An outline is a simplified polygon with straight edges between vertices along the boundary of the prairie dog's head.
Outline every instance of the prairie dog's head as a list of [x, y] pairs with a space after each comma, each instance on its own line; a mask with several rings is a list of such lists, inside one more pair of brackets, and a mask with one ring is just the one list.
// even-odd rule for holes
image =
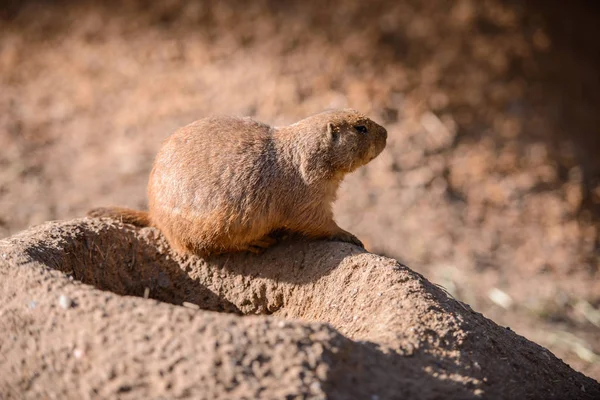
[[366, 164], [380, 154], [386, 144], [387, 130], [359, 112], [352, 109], [339, 109], [324, 112], [311, 116], [285, 128], [288, 132], [292, 131], [296, 141], [295, 145], [300, 155], [300, 170], [305, 180], [309, 183], [351, 172]]
[[341, 172], [348, 173], [368, 163], [382, 152], [386, 145], [387, 133], [386, 129], [354, 109], [343, 109], [323, 113], [324, 119], [324, 124], [323, 128], [326, 142], [328, 142], [329, 160], [334, 170]]

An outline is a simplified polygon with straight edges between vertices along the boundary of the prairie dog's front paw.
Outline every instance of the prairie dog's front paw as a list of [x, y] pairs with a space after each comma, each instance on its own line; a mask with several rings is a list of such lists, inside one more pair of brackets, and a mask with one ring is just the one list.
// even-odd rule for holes
[[340, 241], [350, 243], [359, 246], [364, 249], [364, 246], [362, 242], [354, 235], [346, 231], [341, 231], [331, 236], [330, 240], [335, 241]]

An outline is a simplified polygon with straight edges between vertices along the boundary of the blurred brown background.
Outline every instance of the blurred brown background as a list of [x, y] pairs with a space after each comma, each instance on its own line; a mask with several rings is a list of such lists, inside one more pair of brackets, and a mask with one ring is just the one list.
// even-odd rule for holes
[[386, 125], [390, 135], [387, 150], [367, 167], [347, 178], [335, 207], [338, 223], [364, 240], [372, 251], [399, 259], [499, 323], [547, 347], [573, 367], [600, 380], [600, 299], [598, 218], [600, 214], [600, 10], [594, 1], [406, 0], [344, 1], [170, 1], [0, 1], [0, 238], [44, 221], [82, 216], [90, 207], [106, 205], [145, 207], [145, 187], [152, 160], [163, 138], [179, 126], [210, 114], [250, 115], [269, 123], [286, 124], [329, 107], [354, 107]]

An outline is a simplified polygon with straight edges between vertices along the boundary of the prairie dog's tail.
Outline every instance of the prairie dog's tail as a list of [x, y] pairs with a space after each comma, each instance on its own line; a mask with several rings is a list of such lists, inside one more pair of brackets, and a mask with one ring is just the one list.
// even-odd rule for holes
[[119, 207], [102, 207], [90, 210], [87, 214], [88, 216], [97, 218], [104, 217], [110, 218], [121, 221], [121, 222], [131, 224], [140, 227], [145, 227], [150, 226], [150, 219], [148, 211], [142, 211]]

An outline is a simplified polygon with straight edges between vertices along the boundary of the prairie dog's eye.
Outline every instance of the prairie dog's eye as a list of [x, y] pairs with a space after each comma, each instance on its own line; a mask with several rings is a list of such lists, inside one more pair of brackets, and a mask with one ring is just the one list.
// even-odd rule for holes
[[368, 131], [367, 127], [363, 125], [355, 125], [354, 128], [356, 131], [362, 134], [366, 134]]

